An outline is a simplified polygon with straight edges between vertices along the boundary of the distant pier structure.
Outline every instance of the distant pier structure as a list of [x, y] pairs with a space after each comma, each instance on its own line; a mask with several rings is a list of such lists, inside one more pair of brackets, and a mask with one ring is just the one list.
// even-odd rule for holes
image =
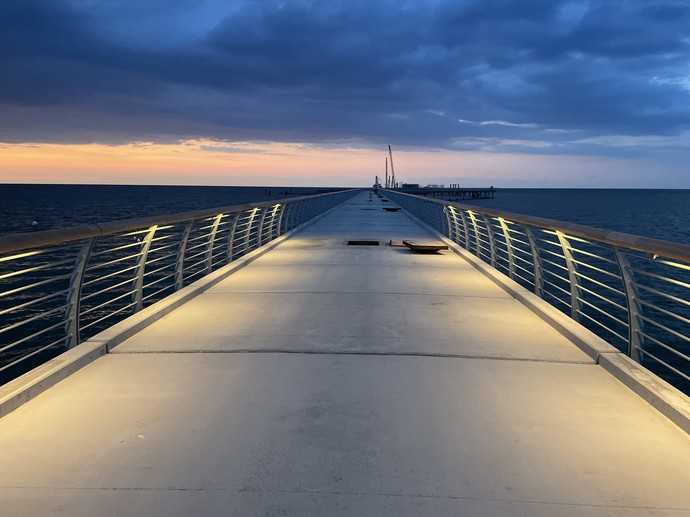
[[379, 181], [379, 177], [377, 175], [373, 187], [375, 191], [382, 188], [393, 190], [409, 194], [417, 195], [436, 198], [451, 201], [478, 199], [495, 199], [495, 190], [493, 186], [486, 188], [464, 188], [457, 184], [444, 185], [430, 184], [425, 186], [415, 183], [402, 183], [396, 180], [396, 176], [391, 146], [388, 144], [388, 152], [385, 158], [385, 173], [383, 186]]
[[461, 200], [480, 199], [495, 199], [495, 189], [493, 186], [486, 188], [465, 188], [458, 185], [452, 184], [448, 186], [442, 185], [433, 185], [421, 186], [418, 184], [405, 183], [394, 189], [406, 193], [453, 201]]

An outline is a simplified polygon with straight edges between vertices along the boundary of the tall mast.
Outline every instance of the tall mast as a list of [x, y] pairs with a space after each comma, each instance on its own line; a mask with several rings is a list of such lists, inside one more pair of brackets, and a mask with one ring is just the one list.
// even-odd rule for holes
[[392, 188], [396, 188], [395, 173], [393, 161], [392, 152], [390, 144], [388, 146], [389, 152], [391, 169], [392, 179]]
[[385, 188], [389, 188], [389, 184], [388, 165], [388, 156], [386, 156], [385, 159]]

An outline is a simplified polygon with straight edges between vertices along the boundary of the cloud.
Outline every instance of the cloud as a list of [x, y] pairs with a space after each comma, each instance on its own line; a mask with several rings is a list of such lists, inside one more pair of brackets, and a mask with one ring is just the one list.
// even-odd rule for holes
[[501, 120], [489, 120], [487, 121], [481, 121], [479, 124], [483, 126], [492, 126], [490, 125], [500, 126], [520, 128], [536, 128], [540, 125], [533, 123], [518, 123]]
[[452, 140], [451, 148], [465, 150], [476, 150], [492, 152], [512, 153], [513, 152], [528, 152], [536, 150], [543, 151], [553, 151], [565, 144], [555, 143], [550, 141], [534, 139], [524, 139], [481, 137], [465, 137]]
[[458, 143], [496, 150], [519, 146], [530, 152], [571, 152], [591, 147], [617, 154], [629, 147], [619, 142], [663, 141], [686, 148], [677, 137], [690, 129], [690, 91], [687, 86], [687, 64], [690, 53], [690, 6], [683, 1], [469, 0], [279, 0], [252, 1], [184, 0], [179, 2], [110, 0], [5, 0], [0, 3], [0, 62], [4, 71], [0, 87], [0, 140], [9, 142], [118, 143], [137, 141], [174, 142], [189, 139], [302, 142], [325, 146], [355, 141], [365, 146], [395, 145], [453, 149]]
[[576, 140], [570, 143], [577, 145], [590, 145], [620, 148], [646, 148], [669, 149], [675, 149], [690, 148], [690, 131], [685, 131], [680, 134], [672, 136], [661, 136], [653, 135], [641, 136], [619, 135], [604, 135]]
[[519, 123], [502, 120], [496, 120], [474, 121], [469, 120], [465, 119], [458, 119], [458, 122], [465, 124], [484, 126], [500, 126], [516, 128], [522, 128], [535, 129], [540, 127], [539, 124], [533, 123]]

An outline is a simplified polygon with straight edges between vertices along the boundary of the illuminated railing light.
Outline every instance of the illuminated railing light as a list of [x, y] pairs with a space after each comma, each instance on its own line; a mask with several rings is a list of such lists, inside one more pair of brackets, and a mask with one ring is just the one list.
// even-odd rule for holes
[[[5, 256], [0, 256], [0, 298], [4, 302], [0, 312], [0, 383], [7, 379], [4, 372], [51, 346], [42, 342], [46, 336], [70, 348], [97, 332], [196, 280], [271, 241], [355, 194], [357, 189], [291, 198], [281, 201], [274, 200], [185, 213], [132, 219], [101, 228], [102, 233], [86, 237], [82, 228], [23, 235], [15, 241], [3, 242]], [[4, 354], [9, 334], [13, 333], [11, 345], [18, 354]], [[47, 261], [31, 258], [54, 254], [54, 259]], [[48, 318], [44, 329], [33, 328]], [[11, 261], [29, 259], [18, 267]], [[289, 220], [283, 219], [283, 213], [291, 216]], [[161, 230], [173, 229], [161, 235]]]
[[[690, 382], [690, 356], [686, 353], [690, 337], [690, 297], [684, 289], [690, 289], [687, 277], [690, 266], [690, 245], [663, 241], [530, 216], [485, 209], [393, 191], [388, 191], [399, 204], [424, 220], [432, 220], [437, 229], [483, 261], [532, 290], [539, 296], [612, 344], [635, 360], [690, 394], [690, 383], [683, 384], [679, 376]], [[432, 206], [445, 213], [446, 217], [428, 218]], [[525, 235], [524, 241], [511, 235], [508, 224]], [[594, 253], [585, 246], [575, 247], [576, 243], [583, 243], [606, 251]], [[534, 282], [527, 281], [517, 271], [533, 274]], [[601, 303], [623, 312], [614, 314], [602, 308]], [[567, 277], [555, 273], [554, 267], [567, 271]], [[503, 235], [503, 239], [491, 239], [492, 233]], [[557, 256], [564, 264], [555, 263], [551, 256]], [[493, 228], [488, 227], [490, 219], [497, 221]], [[531, 255], [532, 267], [523, 255]], [[559, 286], [551, 281], [555, 277], [559, 279]], [[665, 265], [676, 270], [663, 269]]]
[[2, 257], [0, 257], [0, 262], [4, 262], [33, 256], [41, 254], [43, 252], [39, 250], [35, 251], [33, 251], [21, 253], [13, 255]]
[[664, 259], [659, 259], [657, 254], [652, 257], [655, 262], [663, 264], [677, 268], [685, 270], [690, 271], [690, 265], [677, 262]]

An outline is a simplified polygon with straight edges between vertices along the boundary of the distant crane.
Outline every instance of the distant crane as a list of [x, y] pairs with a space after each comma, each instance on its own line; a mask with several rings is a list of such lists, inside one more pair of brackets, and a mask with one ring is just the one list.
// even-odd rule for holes
[[389, 188], [389, 184], [388, 165], [388, 156], [386, 156], [385, 159], [385, 188]]
[[388, 147], [390, 159], [391, 173], [392, 176], [391, 185], [392, 188], [396, 188], [396, 183], [394, 166], [391, 147], [389, 143]]

